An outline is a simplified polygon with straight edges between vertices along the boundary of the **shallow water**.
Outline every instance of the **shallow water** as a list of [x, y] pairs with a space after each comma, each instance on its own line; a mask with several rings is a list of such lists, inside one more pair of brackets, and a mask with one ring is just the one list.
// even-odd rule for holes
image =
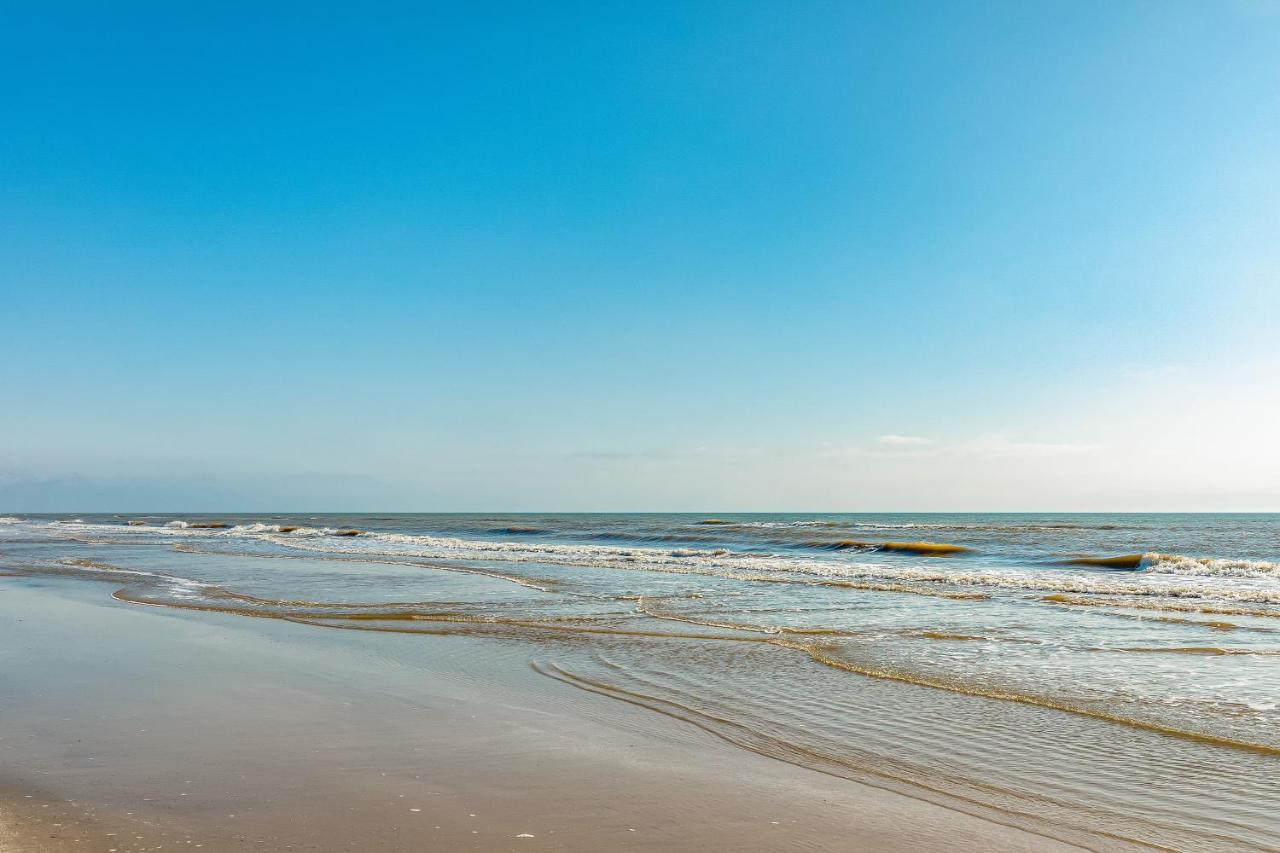
[[966, 811], [1094, 846], [1126, 840], [1178, 849], [1280, 849], [1280, 820], [1272, 810], [1280, 785], [1280, 515], [964, 515], [564, 515], [20, 516], [0, 521], [0, 571], [100, 578], [117, 598], [142, 604], [215, 610], [349, 630], [497, 635], [527, 642], [534, 667], [546, 676], [681, 717], [747, 749], [828, 772], [915, 793]]

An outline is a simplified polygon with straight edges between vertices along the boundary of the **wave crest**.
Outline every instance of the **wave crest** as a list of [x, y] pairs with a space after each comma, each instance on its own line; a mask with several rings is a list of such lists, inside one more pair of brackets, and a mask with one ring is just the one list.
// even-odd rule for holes
[[1144, 571], [1154, 574], [1163, 574], [1202, 577], [1229, 577], [1263, 579], [1273, 579], [1280, 578], [1280, 563], [1266, 561], [1217, 558], [1198, 558], [1179, 555], [1149, 553], [1143, 556]]

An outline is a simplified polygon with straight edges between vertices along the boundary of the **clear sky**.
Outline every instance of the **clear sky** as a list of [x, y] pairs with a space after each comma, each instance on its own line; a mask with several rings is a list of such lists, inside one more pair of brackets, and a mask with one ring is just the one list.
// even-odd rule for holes
[[7, 3], [0, 28], [0, 510], [1280, 510], [1280, 4], [1265, 0], [1008, 2], [138, 3]]

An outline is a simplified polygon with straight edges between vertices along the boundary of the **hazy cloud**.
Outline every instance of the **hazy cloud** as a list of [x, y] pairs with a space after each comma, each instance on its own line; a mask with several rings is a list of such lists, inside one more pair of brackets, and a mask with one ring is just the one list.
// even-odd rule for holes
[[1014, 441], [1003, 438], [994, 438], [973, 443], [962, 448], [977, 455], [1007, 457], [1040, 457], [1091, 453], [1099, 449], [1095, 445], [1079, 443], [1058, 443]]

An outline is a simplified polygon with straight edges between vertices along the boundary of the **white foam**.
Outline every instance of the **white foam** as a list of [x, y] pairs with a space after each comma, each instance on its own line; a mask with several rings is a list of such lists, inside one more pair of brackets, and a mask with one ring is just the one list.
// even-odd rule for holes
[[1176, 555], [1149, 554], [1144, 556], [1143, 569], [1150, 573], [1188, 576], [1211, 577], [1267, 578], [1280, 578], [1280, 563], [1273, 562], [1209, 558], [1195, 558]]

